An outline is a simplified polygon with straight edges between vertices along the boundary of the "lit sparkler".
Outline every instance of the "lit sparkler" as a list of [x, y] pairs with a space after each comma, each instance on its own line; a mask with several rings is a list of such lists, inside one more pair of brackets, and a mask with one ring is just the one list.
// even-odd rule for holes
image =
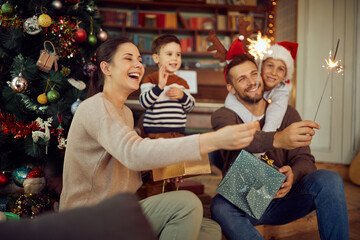
[[261, 32], [259, 31], [257, 36], [257, 40], [253, 40], [249, 38], [247, 39], [250, 43], [249, 48], [249, 52], [257, 61], [259, 58], [259, 63], [257, 79], [256, 88], [257, 89], [259, 84], [259, 80], [262, 62], [264, 56], [270, 46], [270, 39], [266, 36], [262, 37], [261, 34]]
[[339, 43], [340, 40], [338, 39], [335, 51], [334, 57], [332, 59], [331, 56], [331, 50], [329, 53], [329, 58], [327, 59], [325, 59], [325, 61], [327, 65], [328, 73], [323, 90], [318, 106], [315, 114], [314, 121], [315, 121], [317, 116], [320, 105], [329, 79], [330, 78], [330, 74], [333, 69], [336, 69], [336, 72], [339, 73], [343, 71], [343, 67], [339, 65], [340, 59], [339, 61], [335, 61], [336, 56], [337, 54]]
[[[254, 60], [258, 60], [258, 68], [256, 86], [256, 91], [257, 89], [258, 91], [260, 74], [262, 66], [262, 61], [264, 56], [267, 52], [269, 47], [270, 47], [270, 39], [266, 36], [262, 37], [260, 31], [259, 31], [257, 36], [257, 40], [253, 40], [249, 38], [247, 39], [250, 43], [248, 52], [256, 59]], [[255, 109], [256, 96], [254, 99], [254, 107]], [[252, 117], [252, 121], [254, 117], [254, 115], [253, 114]]]

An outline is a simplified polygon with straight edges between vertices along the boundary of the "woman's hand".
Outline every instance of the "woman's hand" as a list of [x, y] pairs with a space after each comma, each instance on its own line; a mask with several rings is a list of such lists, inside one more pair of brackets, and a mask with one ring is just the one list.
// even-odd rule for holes
[[219, 149], [232, 150], [242, 149], [249, 145], [253, 139], [255, 133], [257, 128], [259, 128], [259, 121], [254, 121], [256, 122], [252, 122], [244, 124], [230, 125], [213, 132], [206, 133], [200, 135], [200, 153], [205, 154]]

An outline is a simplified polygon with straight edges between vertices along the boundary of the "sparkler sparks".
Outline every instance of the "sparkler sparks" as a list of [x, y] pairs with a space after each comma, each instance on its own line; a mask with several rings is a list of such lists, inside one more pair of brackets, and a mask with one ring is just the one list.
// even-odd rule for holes
[[[341, 62], [341, 60], [335, 61], [336, 56], [340, 40], [338, 39], [336, 48], [335, 53], [333, 58], [331, 58], [331, 50], [329, 53], [329, 58], [327, 59], [325, 59], [326, 64], [327, 64], [326, 68], [328, 69], [328, 73], [327, 77], [323, 90], [318, 106], [315, 114], [314, 121], [315, 121], [317, 116], [320, 105], [326, 88], [328, 81], [330, 77], [330, 74], [333, 69], [335, 69], [337, 73], [339, 73], [343, 71], [343, 68], [340, 64], [339, 66], [339, 62]], [[330, 99], [332, 99], [332, 96], [330, 96]]]
[[249, 48], [249, 53], [256, 59], [260, 58], [260, 62], [263, 59], [264, 55], [267, 51], [270, 46], [270, 39], [266, 36], [262, 37], [261, 34], [261, 32], [258, 32], [257, 39], [258, 40], [253, 40], [249, 38], [247, 39], [250, 43]]
[[[257, 36], [257, 40], [253, 40], [249, 38], [246, 40], [248, 40], [250, 44], [249, 47], [249, 51], [248, 51], [255, 59], [259, 61], [258, 68], [257, 79], [256, 86], [256, 90], [258, 90], [259, 84], [260, 73], [262, 66], [262, 61], [265, 54], [270, 46], [270, 39], [266, 36], [262, 37], [261, 34], [261, 32], [259, 31]], [[254, 104], [255, 102], [255, 97], [254, 99]]]

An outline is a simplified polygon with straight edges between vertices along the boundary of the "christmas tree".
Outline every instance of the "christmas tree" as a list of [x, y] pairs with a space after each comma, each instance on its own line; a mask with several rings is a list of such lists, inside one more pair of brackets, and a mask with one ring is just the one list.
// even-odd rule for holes
[[101, 21], [94, 0], [0, 0], [1, 9], [0, 16], [0, 168], [0, 212], [11, 212], [22, 217], [31, 217], [53, 208], [61, 189], [59, 185], [60, 180], [54, 185], [54, 180], [61, 178], [64, 153], [66, 146], [66, 137], [73, 115], [81, 101], [86, 97], [86, 87], [89, 79], [95, 70], [94, 55], [97, 45], [106, 40], [108, 34], [101, 30]]

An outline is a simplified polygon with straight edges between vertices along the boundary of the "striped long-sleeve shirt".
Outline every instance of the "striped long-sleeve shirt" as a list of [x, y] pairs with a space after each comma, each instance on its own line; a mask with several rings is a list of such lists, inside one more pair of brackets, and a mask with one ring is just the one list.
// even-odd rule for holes
[[[146, 110], [143, 122], [143, 126], [145, 133], [153, 133], [176, 132], [184, 134], [186, 122], [186, 113], [191, 111], [195, 105], [195, 100], [191, 95], [189, 91], [189, 87], [186, 81], [176, 75], [170, 75], [168, 78], [167, 84], [162, 91], [158, 86], [158, 72], [154, 72], [154, 73], [147, 75], [144, 79], [141, 85], [140, 103]], [[180, 89], [184, 92], [183, 98], [178, 100], [172, 100], [166, 96], [166, 91], [172, 87], [176, 87]]]

